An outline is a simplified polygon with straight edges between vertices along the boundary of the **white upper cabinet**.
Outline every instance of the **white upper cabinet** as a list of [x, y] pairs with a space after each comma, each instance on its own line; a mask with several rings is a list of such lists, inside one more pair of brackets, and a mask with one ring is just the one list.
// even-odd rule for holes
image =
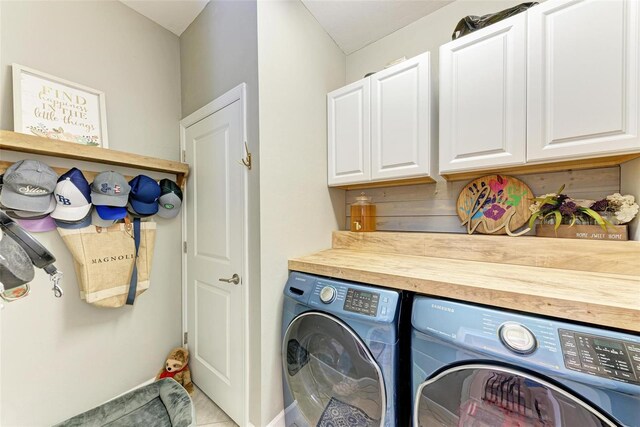
[[370, 83], [368, 79], [364, 79], [327, 94], [328, 110], [328, 185], [337, 185], [368, 182], [371, 177], [370, 148]]
[[427, 52], [381, 71], [371, 76], [371, 145], [372, 179], [377, 181], [430, 175], [430, 150], [431, 142], [430, 131], [430, 54]]
[[522, 13], [441, 46], [440, 51], [440, 173], [479, 169], [496, 166], [517, 165], [525, 163], [526, 129], [526, 14]]
[[328, 132], [328, 186], [339, 186], [416, 178], [428, 178], [434, 171], [432, 149], [433, 133], [430, 78], [430, 54], [427, 52], [327, 94]]
[[527, 161], [537, 161], [592, 157], [640, 150], [638, 131], [639, 74], [638, 55], [640, 43], [638, 31], [638, 0], [551, 0], [529, 9], [528, 90], [528, 124]]

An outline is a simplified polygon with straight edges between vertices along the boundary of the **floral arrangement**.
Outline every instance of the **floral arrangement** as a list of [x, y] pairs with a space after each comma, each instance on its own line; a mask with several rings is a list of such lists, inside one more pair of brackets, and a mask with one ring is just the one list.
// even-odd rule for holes
[[613, 193], [615, 194], [606, 197], [606, 198], [593, 203], [591, 209], [600, 213], [604, 218], [609, 217], [614, 224], [625, 224], [631, 222], [640, 211], [640, 206], [635, 201], [634, 196], [630, 195], [623, 196], [619, 193]]
[[577, 223], [584, 224], [598, 224], [606, 231], [607, 225], [625, 224], [631, 221], [638, 213], [640, 209], [633, 195], [622, 196], [619, 192], [598, 201], [574, 199], [562, 193], [564, 185], [555, 193], [550, 193], [533, 199], [534, 203], [530, 207], [532, 214], [528, 224], [532, 228], [537, 218], [544, 222], [553, 219], [556, 229], [562, 224], [567, 224], [571, 226]]

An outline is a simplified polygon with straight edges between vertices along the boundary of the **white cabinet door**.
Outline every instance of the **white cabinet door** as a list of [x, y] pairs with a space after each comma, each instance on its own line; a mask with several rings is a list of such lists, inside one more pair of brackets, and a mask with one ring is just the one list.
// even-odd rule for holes
[[332, 92], [327, 95], [328, 111], [328, 185], [331, 186], [366, 182], [370, 180], [370, 86], [369, 79], [363, 79]]
[[640, 140], [638, 136], [638, 103], [639, 97], [638, 78], [640, 71], [638, 64], [639, 39], [638, 32], [638, 0], [549, 0], [529, 10], [528, 89], [528, 124], [527, 161], [537, 161], [592, 157], [640, 150]]
[[372, 165], [371, 178], [376, 181], [425, 176], [430, 174], [431, 113], [430, 108], [430, 56], [427, 52], [377, 73], [371, 76], [371, 159]]
[[499, 166], [523, 164], [525, 160], [526, 142], [526, 12], [515, 16], [441, 46], [440, 51], [440, 131], [439, 148], [441, 173], [470, 170], [479, 170]]

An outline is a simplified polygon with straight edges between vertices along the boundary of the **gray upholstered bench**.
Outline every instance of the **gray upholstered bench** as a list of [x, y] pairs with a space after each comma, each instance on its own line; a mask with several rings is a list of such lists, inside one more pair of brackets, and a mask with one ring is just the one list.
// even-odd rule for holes
[[104, 426], [115, 427], [149, 426], [160, 427], [184, 427], [195, 426], [195, 416], [194, 407], [190, 397], [184, 388], [172, 379], [167, 378], [139, 388], [99, 406], [56, 425], [56, 426], [73, 427], [77, 426], [90, 427], [100, 427]]

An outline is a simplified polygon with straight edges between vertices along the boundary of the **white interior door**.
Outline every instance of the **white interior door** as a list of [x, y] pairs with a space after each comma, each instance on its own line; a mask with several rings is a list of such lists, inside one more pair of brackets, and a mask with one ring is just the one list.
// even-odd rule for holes
[[[187, 242], [186, 267], [187, 295], [187, 327], [191, 357], [190, 364], [194, 383], [234, 420], [240, 425], [244, 425], [245, 312], [242, 283], [244, 243], [244, 188], [243, 181], [244, 167], [240, 162], [244, 152], [243, 129], [243, 111], [241, 101], [237, 100], [231, 104], [188, 127], [185, 132], [186, 161], [191, 165], [191, 174], [187, 186], [187, 219], [186, 224]], [[236, 274], [240, 282], [234, 283], [220, 280], [230, 280]]]

